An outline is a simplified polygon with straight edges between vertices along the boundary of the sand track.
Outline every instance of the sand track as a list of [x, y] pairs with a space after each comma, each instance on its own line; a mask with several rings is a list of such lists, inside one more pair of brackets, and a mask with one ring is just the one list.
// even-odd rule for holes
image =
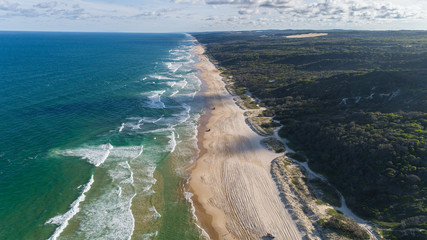
[[197, 46], [196, 52], [200, 57], [201, 63], [197, 66], [201, 71], [201, 76], [208, 86], [205, 96], [211, 106], [215, 106], [205, 127], [211, 130], [202, 134], [199, 139], [204, 149], [191, 174], [189, 185], [190, 191], [193, 192], [196, 211], [200, 224], [213, 239], [265, 239], [266, 233], [275, 233], [277, 239], [301, 239], [302, 235], [298, 230], [296, 225], [281, 199], [276, 185], [270, 173], [270, 162], [279, 155], [269, 151], [260, 144], [262, 137], [253, 132], [245, 122], [244, 111], [235, 104], [232, 97], [227, 91], [217, 69], [203, 54], [204, 50], [201, 46]]

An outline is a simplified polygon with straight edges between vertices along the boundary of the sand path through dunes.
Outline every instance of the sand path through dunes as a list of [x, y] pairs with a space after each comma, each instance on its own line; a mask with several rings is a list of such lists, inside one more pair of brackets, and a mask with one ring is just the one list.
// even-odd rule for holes
[[205, 127], [211, 131], [201, 134], [202, 145], [204, 149], [191, 174], [189, 185], [190, 190], [194, 195], [193, 199], [199, 223], [213, 239], [267, 239], [266, 233], [274, 233], [277, 239], [301, 239], [302, 235], [286, 209], [275, 183], [270, 173], [270, 162], [279, 155], [269, 151], [260, 144], [262, 137], [253, 132], [245, 122], [244, 111], [235, 104], [233, 98], [227, 91], [217, 69], [203, 54], [204, 50], [201, 46], [197, 46], [196, 53], [200, 56], [201, 62], [197, 67], [202, 71], [201, 76], [208, 86], [205, 96], [211, 106], [215, 106]]

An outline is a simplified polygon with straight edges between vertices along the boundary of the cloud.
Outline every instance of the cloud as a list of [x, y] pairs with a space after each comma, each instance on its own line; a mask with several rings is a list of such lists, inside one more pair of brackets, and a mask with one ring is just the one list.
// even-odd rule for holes
[[206, 3], [209, 4], [215, 5], [218, 4], [235, 4], [254, 5], [258, 4], [263, 1], [255, 0], [206, 0]]
[[40, 16], [40, 14], [36, 11], [34, 9], [28, 8], [22, 8], [21, 9], [20, 4], [14, 3], [10, 3], [7, 1], [0, 1], [0, 10], [5, 12], [7, 13], [3, 16], [22, 16], [30, 18]]
[[225, 4], [238, 5], [250, 7], [258, 7], [277, 8], [285, 8], [289, 7], [288, 4], [292, 1], [282, 0], [205, 0], [206, 4], [213, 5], [223, 5]]
[[214, 21], [218, 20], [218, 17], [214, 16], [211, 16], [204, 19], [207, 21]]
[[58, 18], [62, 18], [66, 19], [77, 20], [88, 19], [93, 18], [95, 17], [84, 9], [85, 8], [80, 7], [80, 5], [76, 4], [74, 5], [73, 5], [71, 9], [62, 9], [53, 11], [51, 14], [52, 15]]
[[246, 8], [242, 8], [244, 9], [241, 9], [237, 12], [241, 15], [245, 15], [256, 14], [260, 11], [259, 10], [258, 8], [254, 9]]
[[291, 16], [295, 18], [308, 20], [313, 19], [329, 19], [337, 21], [351, 21], [355, 20], [364, 21], [368, 21], [374, 19], [380, 20], [389, 19], [401, 19], [410, 18], [421, 15], [420, 11], [399, 5], [392, 4], [386, 0], [381, 0], [373, 2], [348, 0], [316, 0], [309, 3], [298, 0], [171, 0], [175, 3], [200, 4], [204, 4], [213, 6], [226, 5], [239, 7], [236, 10], [239, 15], [255, 15], [260, 13], [259, 9], [274, 9], [283, 15]]
[[177, 4], [182, 3], [188, 4], [199, 5], [204, 5], [205, 3], [205, 1], [203, 0], [171, 0], [172, 3], [179, 3]]
[[145, 11], [119, 5], [100, 3], [94, 3], [77, 0], [70, 0], [66, 2], [61, 0], [55, 1], [40, 2], [33, 4], [28, 3], [25, 5], [24, 3], [20, 4], [12, 4], [5, 0], [0, 0], [0, 12], [3, 10], [4, 14], [0, 13], [0, 17], [24, 17], [28, 18], [45, 17], [52, 19], [88, 20], [109, 19], [121, 19], [151, 17], [159, 17], [164, 16], [169, 12], [173, 10], [168, 8]]
[[278, 8], [283, 8], [288, 7], [288, 5], [292, 0], [171, 0], [171, 2], [176, 3], [187, 3], [192, 4], [219, 5], [236, 5], [248, 7], [257, 7]]
[[14, 11], [18, 8], [19, 4], [15, 3], [12, 3], [14, 4], [7, 2], [9, 1], [2, 1], [0, 0], [0, 10], [7, 11]]
[[386, 2], [358, 2], [342, 0], [325, 0], [309, 4], [293, 6], [287, 9], [276, 9], [283, 15], [288, 15], [300, 19], [311, 20], [323, 20], [346, 21], [348, 22], [353, 21], [369, 21], [374, 20], [397, 19], [405, 19], [414, 17], [420, 14], [415, 9], [391, 4]]
[[261, 5], [260, 3], [260, 7], [273, 8], [279, 8], [277, 9], [284, 8], [290, 8], [292, 3], [291, 1], [264, 1]]
[[[50, 24], [58, 20], [76, 20], [75, 26], [81, 25], [83, 30], [86, 25], [108, 22], [116, 26], [128, 26], [138, 23], [134, 29], [145, 29], [144, 21], [165, 24], [165, 29], [169, 29], [176, 24], [180, 24], [181, 29], [195, 29], [199, 30], [212, 29], [227, 29], [238, 30], [262, 28], [297, 28], [306, 27], [339, 28], [343, 26], [363, 27], [374, 24], [381, 24], [388, 27], [384, 22], [392, 22], [397, 26], [404, 26], [411, 21], [421, 23], [422, 27], [426, 25], [426, 9], [420, 1], [424, 0], [377, 0], [373, 1], [347, 0], [165, 0], [143, 3], [148, 1], [123, 1], [77, 0], [27, 0], [23, 1], [11, 0], [0, 0], [0, 17], [12, 22], [19, 18], [33, 19], [39, 17], [41, 23], [45, 22]], [[31, 23], [32, 19], [26, 22]]]
[[50, 8], [48, 9], [55, 8], [58, 4], [58, 3], [54, 1], [50, 1], [52, 2], [44, 2], [37, 4], [34, 5], [34, 7], [39, 8], [44, 8], [42, 9]]

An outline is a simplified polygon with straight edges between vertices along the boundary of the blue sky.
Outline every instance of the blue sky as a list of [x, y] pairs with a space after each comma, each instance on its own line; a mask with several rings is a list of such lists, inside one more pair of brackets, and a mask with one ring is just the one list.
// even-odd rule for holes
[[0, 0], [0, 30], [60, 31], [121, 32], [180, 32], [234, 30], [289, 29], [354, 29], [381, 30], [418, 29], [427, 30], [427, 0], [151, 0], [18, 0]]

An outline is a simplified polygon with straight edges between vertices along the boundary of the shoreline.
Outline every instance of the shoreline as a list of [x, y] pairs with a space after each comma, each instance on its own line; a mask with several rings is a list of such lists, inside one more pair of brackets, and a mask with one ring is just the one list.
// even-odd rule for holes
[[[200, 76], [206, 87], [203, 93], [207, 106], [206, 110], [199, 120], [198, 137], [199, 156], [192, 168], [187, 186], [188, 191], [193, 194], [192, 200], [194, 205], [197, 224], [213, 239], [259, 239], [266, 237], [267, 233], [273, 233], [280, 239], [302, 239], [302, 234], [286, 208], [286, 204], [282, 200], [271, 173], [271, 161], [279, 155], [268, 150], [259, 143], [264, 138], [253, 131], [245, 122], [244, 111], [237, 106], [231, 94], [227, 91], [219, 70], [212, 64], [204, 53], [204, 49], [199, 43], [196, 47], [195, 54], [200, 58], [200, 63], [195, 66], [201, 72]], [[211, 129], [207, 133], [205, 129]], [[212, 111], [211, 106], [216, 108]]]
[[185, 192], [188, 192], [192, 194], [191, 198], [191, 202], [194, 208], [194, 211], [196, 223], [199, 227], [203, 231], [207, 234], [209, 239], [218, 239], [219, 235], [212, 226], [213, 218], [211, 215], [209, 215], [200, 203], [197, 194], [196, 195], [190, 185], [191, 175], [194, 169], [197, 169], [198, 161], [207, 151], [203, 144], [203, 140], [205, 136], [206, 127], [212, 115], [212, 111], [209, 106], [210, 106], [210, 101], [205, 98], [207, 91], [208, 93], [209, 88], [208, 84], [202, 76], [203, 72], [199, 65], [202, 64], [203, 53], [197, 52], [201, 50], [196, 49], [201, 45], [196, 43], [196, 48], [193, 53], [197, 56], [200, 61], [195, 67], [200, 72], [201, 88], [199, 95], [203, 97], [205, 101], [204, 106], [204, 110], [200, 117], [198, 121], [197, 142], [197, 146], [199, 150], [199, 153], [197, 158], [190, 168], [190, 177], [187, 181], [185, 188], [186, 188]]
[[[204, 155], [207, 151], [203, 145], [203, 141], [205, 134], [205, 130], [209, 120], [212, 115], [212, 111], [209, 107], [209, 101], [205, 97], [206, 92], [208, 91], [209, 87], [206, 81], [200, 76], [201, 84], [201, 90], [198, 94], [205, 99], [203, 109], [204, 109], [198, 121], [197, 134], [197, 147], [199, 150], [198, 156], [194, 163], [190, 167], [190, 178], [188, 179], [185, 187], [186, 189], [185, 191], [193, 194], [191, 200], [194, 210], [194, 212], [198, 227], [208, 235], [209, 239], [213, 237], [217, 237], [217, 234], [211, 226], [212, 221], [212, 217], [206, 213], [203, 209], [202, 205], [198, 202], [198, 196], [193, 192], [189, 183], [193, 169], [197, 168], [198, 160], [200, 157]], [[198, 50], [194, 50], [194, 54], [200, 59], [201, 55], [196, 52]], [[200, 63], [195, 66], [201, 73], [202, 71], [197, 67]], [[196, 44], [196, 48], [197, 46], [200, 44]]]

